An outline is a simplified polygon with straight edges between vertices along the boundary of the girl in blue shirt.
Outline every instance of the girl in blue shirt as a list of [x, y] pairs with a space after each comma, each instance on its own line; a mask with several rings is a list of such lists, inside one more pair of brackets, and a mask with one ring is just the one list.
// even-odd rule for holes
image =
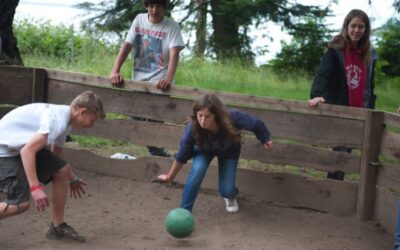
[[237, 165], [240, 154], [241, 129], [245, 129], [253, 132], [267, 150], [272, 149], [272, 142], [270, 139], [270, 133], [265, 124], [261, 120], [246, 113], [236, 110], [227, 110], [221, 100], [215, 94], [205, 94], [193, 105], [193, 112], [190, 118], [190, 122], [186, 127], [180, 141], [180, 147], [172, 166], [168, 174], [158, 175], [157, 180], [163, 182], [172, 182], [175, 177], [181, 168], [189, 159], [193, 158], [192, 168], [189, 173], [184, 189], [181, 203], [181, 207], [191, 211], [207, 169], [212, 159], [217, 156], [219, 171], [219, 192], [224, 199], [226, 204], [226, 210], [229, 212], [237, 212], [239, 208], [236, 198], [238, 193], [238, 189], [235, 184]]

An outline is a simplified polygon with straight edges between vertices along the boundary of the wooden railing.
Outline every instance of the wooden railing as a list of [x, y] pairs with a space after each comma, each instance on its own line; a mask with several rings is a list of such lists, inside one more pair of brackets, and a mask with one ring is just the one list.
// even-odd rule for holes
[[[274, 147], [272, 151], [266, 152], [252, 134], [246, 133], [242, 142], [242, 151], [241, 158], [255, 160], [266, 163], [307, 167], [323, 171], [341, 170], [347, 173], [360, 173], [360, 181], [338, 181], [326, 179], [316, 179], [290, 173], [269, 173], [246, 169], [238, 169], [237, 184], [242, 195], [254, 195], [266, 200], [284, 203], [297, 207], [304, 207], [339, 214], [356, 214], [361, 221], [375, 219], [389, 231], [393, 233], [397, 210], [396, 205], [400, 188], [400, 116], [386, 112], [330, 105], [321, 105], [317, 108], [310, 108], [306, 102], [286, 100], [221, 92], [213, 92], [218, 94], [230, 108], [236, 108], [250, 113], [262, 119], [268, 125], [273, 137]], [[208, 91], [174, 86], [167, 92], [162, 92], [150, 83], [127, 81], [122, 89], [110, 87], [107, 78], [85, 74], [37, 68], [7, 67], [3, 65], [0, 69], [0, 104], [22, 105], [32, 102], [47, 102], [57, 104], [69, 104], [72, 99], [82, 91], [91, 90], [100, 96], [107, 112], [147, 118], [165, 122], [156, 123], [133, 120], [106, 120], [98, 122], [93, 128], [72, 133], [127, 141], [143, 146], [158, 146], [174, 150], [178, 149], [180, 137], [194, 100]], [[149, 181], [158, 174], [167, 170], [173, 159], [155, 157], [146, 157], [133, 161], [118, 160], [97, 156], [89, 152], [73, 150], [67, 150], [66, 155], [70, 162], [80, 168], [142, 181]], [[216, 189], [216, 168], [211, 167], [202, 185], [203, 188]], [[354, 148], [355, 153], [350, 154], [330, 150], [336, 146], [345, 146]], [[177, 182], [184, 183], [188, 166], [177, 177]], [[0, 109], [0, 117], [13, 108], [12, 107], [2, 105]]]

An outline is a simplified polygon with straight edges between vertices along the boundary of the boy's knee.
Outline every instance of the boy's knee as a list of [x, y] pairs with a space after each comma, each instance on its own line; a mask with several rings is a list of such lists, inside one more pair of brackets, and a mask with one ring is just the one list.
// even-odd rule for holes
[[17, 215], [22, 213], [28, 210], [30, 206], [30, 204], [28, 200], [17, 205], [11, 204], [5, 204], [4, 208], [0, 212], [1, 213], [5, 213], [6, 215], [5, 217]]
[[27, 202], [23, 202], [17, 206], [17, 213], [19, 214], [24, 212], [28, 210], [30, 206], [30, 204], [28, 200]]
[[70, 168], [69, 164], [66, 164], [66, 165], [59, 170], [59, 171], [54, 174], [54, 177], [57, 178], [68, 179], [70, 175]]

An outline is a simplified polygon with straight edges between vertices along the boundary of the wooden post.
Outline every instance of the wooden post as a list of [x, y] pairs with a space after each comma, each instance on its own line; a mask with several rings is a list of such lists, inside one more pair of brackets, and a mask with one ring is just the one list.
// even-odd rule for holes
[[32, 83], [32, 102], [46, 102], [47, 100], [47, 91], [46, 76], [46, 72], [44, 69], [38, 68], [34, 68], [33, 70]]
[[383, 119], [385, 113], [377, 111], [368, 111], [364, 128], [364, 135], [361, 156], [360, 179], [358, 194], [357, 211], [357, 217], [361, 222], [372, 218], [374, 207], [377, 172], [379, 157], [382, 134], [384, 127]]

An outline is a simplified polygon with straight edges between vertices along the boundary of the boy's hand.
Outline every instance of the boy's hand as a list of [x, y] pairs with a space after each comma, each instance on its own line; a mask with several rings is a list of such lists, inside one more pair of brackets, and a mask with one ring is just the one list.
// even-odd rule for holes
[[111, 73], [110, 77], [109, 78], [110, 83], [114, 86], [116, 87], [120, 87], [123, 86], [124, 80], [119, 73]]
[[45, 209], [45, 208], [49, 206], [49, 204], [46, 193], [43, 190], [43, 188], [38, 188], [31, 192], [31, 195], [35, 202], [35, 205], [37, 209], [39, 212], [43, 212]]
[[85, 185], [86, 187], [87, 183], [78, 177], [77, 176], [74, 180], [70, 181], [70, 197], [75, 199], [79, 197], [80, 198], [85, 194], [84, 187]]
[[170, 82], [165, 79], [161, 79], [163, 80], [159, 80], [157, 83], [157, 89], [166, 90], [171, 86], [171, 82]]

